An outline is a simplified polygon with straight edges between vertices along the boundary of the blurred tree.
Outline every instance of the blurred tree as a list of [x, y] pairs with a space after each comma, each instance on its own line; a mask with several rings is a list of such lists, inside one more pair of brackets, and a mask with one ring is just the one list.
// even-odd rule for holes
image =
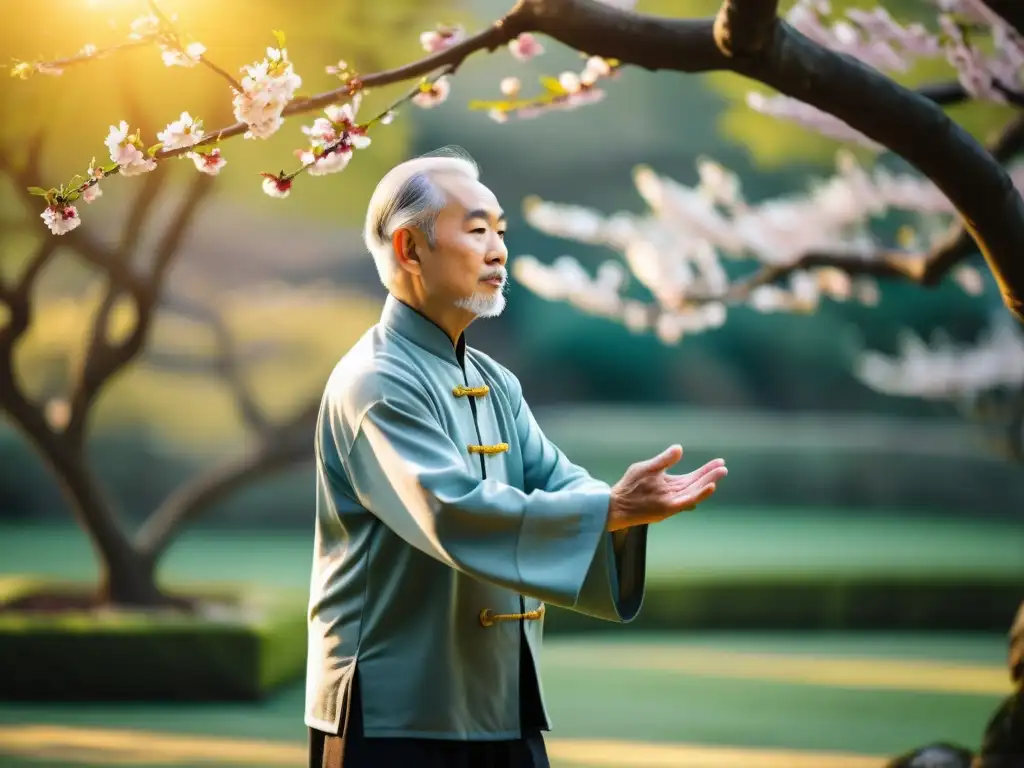
[[[32, 221], [39, 214], [23, 191], [53, 169], [95, 154], [90, 134], [105, 134], [109, 113], [128, 113], [145, 134], [155, 133], [157, 120], [176, 116], [165, 95], [182, 83], [148, 50], [123, 50], [132, 60], [100, 59], [94, 68], [74, 73], [83, 87], [67, 89], [62, 80], [43, 81], [38, 89], [17, 88], [15, 79], [0, 80], [0, 105], [5, 116], [0, 133], [0, 197], [5, 217], [0, 229], [0, 406], [56, 474], [101, 560], [103, 599], [122, 604], [157, 604], [164, 600], [155, 576], [160, 557], [184, 526], [236, 490], [312, 457], [311, 438], [324, 377], [336, 356], [376, 320], [380, 308], [366, 297], [334, 291], [271, 289], [256, 306], [253, 293], [211, 296], [203, 284], [169, 295], [165, 291], [171, 269], [187, 248], [188, 233], [213, 188], [212, 176], [162, 167], [147, 175], [134, 195], [114, 200], [129, 209], [122, 223], [107, 217], [99, 232], [77, 231], [64, 241], [41, 237]], [[342, 49], [352, 61], [383, 70], [409, 57], [392, 38], [409, 38], [446, 10], [443, 2], [340, 3], [325, 11], [302, 0], [288, 4], [264, 2], [181, 8], [196, 30], [227, 51], [266, 47], [266, 29], [288, 26], [306, 59], [336, 61]], [[248, 433], [243, 452], [232, 452], [171, 493], [134, 534], [130, 534], [111, 494], [102, 488], [87, 458], [88, 431], [98, 421], [139, 417], [154, 421], [153, 400], [162, 401], [170, 425], [195, 441], [197, 424], [222, 440], [239, 422]], [[11, 13], [0, 35], [7, 50], [80, 48], [83, 40], [110, 39], [110, 29], [127, 26], [126, 7], [97, 4], [67, 10], [81, 25], [40, 24], [44, 11]], [[368, 196], [377, 178], [401, 157], [407, 136], [401, 123], [375, 143], [375, 151], [346, 181], [344, 193]], [[188, 83], [190, 98], [224, 121], [231, 115], [222, 98], [224, 80], [202, 77]], [[355, 206], [338, 206], [336, 196], [317, 190], [302, 201], [305, 214], [331, 215], [343, 225]], [[245, 204], [247, 188], [229, 174], [219, 188], [223, 197]], [[141, 362], [148, 344], [151, 352], [177, 357], [172, 373]], [[262, 151], [231, 158], [255, 175]], [[161, 214], [173, 187], [179, 187], [178, 206], [169, 217]], [[266, 350], [253, 361], [240, 359], [240, 350], [254, 345]], [[332, 335], [308, 333], [316, 326], [337, 328]], [[182, 357], [195, 370], [192, 376], [181, 374]], [[286, 356], [287, 382], [282, 381], [282, 355]], [[39, 289], [46, 277], [52, 296]], [[227, 386], [209, 379], [213, 370]], [[269, 315], [275, 302], [282, 311]], [[234, 23], [243, 12], [247, 23]]]
[[[399, 129], [388, 127], [406, 103], [431, 109], [447, 99], [451, 77], [471, 53], [506, 47], [519, 59], [533, 58], [542, 48], [534, 33], [542, 33], [585, 55], [586, 67], [542, 78], [539, 96], [524, 95], [516, 78], [502, 80], [500, 98], [470, 103], [499, 122], [536, 117], [549, 110], [580, 108], [600, 100], [602, 80], [619, 76], [624, 66], [695, 73], [727, 71], [761, 82], [842, 122], [912, 163], [950, 198], [980, 246], [1012, 312], [1024, 312], [1024, 267], [1016, 257], [1024, 240], [1024, 205], [1017, 194], [1008, 197], [1009, 180], [1000, 165], [931, 101], [779, 21], [777, 0], [723, 0], [713, 18], [690, 20], [634, 14], [631, 0], [520, 0], [500, 21], [469, 37], [462, 26], [440, 26], [419, 36], [427, 57], [395, 67], [385, 58], [400, 49], [390, 44], [396, 23], [395, 4], [348, 5], [336, 20], [299, 3], [220, 4], [193, 8], [183, 0], [179, 19], [151, 0], [148, 13], [132, 21], [130, 31], [62, 58], [50, 53], [15, 63], [11, 74], [71, 77], [88, 62], [103, 79], [95, 90], [67, 89], [59, 79], [40, 87], [31, 104], [4, 97], [4, 107], [20, 116], [8, 126], [14, 138], [27, 134], [21, 119], [41, 115], [67, 139], [54, 165], [80, 169], [67, 183], [48, 188], [36, 186], [43, 175], [38, 148], [26, 152], [27, 163], [8, 157], [5, 164], [21, 189], [46, 200], [41, 217], [54, 235], [66, 235], [80, 256], [103, 272], [106, 286], [64, 411], [49, 412], [27, 395], [15, 372], [13, 352], [32, 321], [32, 289], [57, 250], [55, 238], [43, 241], [16, 278], [5, 278], [0, 289], [9, 313], [0, 341], [8, 361], [0, 370], [0, 404], [48, 459], [62, 479], [106, 565], [106, 597], [117, 602], [151, 603], [160, 600], [152, 565], [185, 513], [158, 514], [133, 538], [128, 536], [90, 478], [82, 453], [90, 411], [103, 387], [137, 356], [147, 340], [164, 279], [191, 218], [209, 188], [209, 179], [197, 175], [148, 264], [138, 268], [128, 262], [164, 174], [155, 169], [170, 158], [188, 158], [202, 174], [218, 175], [226, 160], [243, 168], [257, 157], [266, 195], [288, 198], [302, 172], [319, 177], [346, 169], [356, 150], [388, 145]], [[109, 177], [145, 175], [118, 245], [106, 246], [81, 226], [79, 206], [94, 201]], [[313, 49], [320, 61], [337, 62], [337, 56], [294, 43], [336, 27], [345, 31], [346, 60], [327, 69], [341, 84], [313, 96], [295, 72]], [[214, 62], [224, 53], [253, 47], [257, 21], [280, 27], [293, 22], [292, 57], [280, 32], [264, 57], [237, 75]], [[321, 110], [326, 114], [305, 130], [308, 139], [291, 171], [266, 166], [280, 146], [283, 118]], [[210, 99], [220, 94], [224, 101], [166, 107], [170, 70], [187, 78], [209, 77]], [[95, 166], [71, 160], [74, 136], [101, 133], [104, 121], [110, 126], [106, 141], [109, 157]], [[231, 354], [223, 354], [221, 368], [235, 388], [242, 411], [274, 447], [288, 443], [280, 430], [268, 430], [237, 383]], [[144, 82], [143, 96], [127, 102], [133, 121], [118, 123], [116, 105], [105, 101], [123, 83]], [[117, 57], [152, 55], [157, 47], [168, 72], [150, 73], [112, 68]], [[332, 199], [321, 193], [301, 200], [314, 212], [332, 211]], [[1020, 31], [1024, 18], [1001, 0], [987, 0], [986, 9], [999, 6]], [[206, 315], [223, 350], [227, 336], [215, 315]], [[244, 135], [250, 138], [229, 158], [226, 141]], [[354, 164], [376, 180], [382, 168], [363, 162]], [[416, 80], [412, 88], [396, 98], [390, 87]], [[439, 8], [415, 2], [416, 19]], [[141, 138], [167, 120], [155, 143]], [[374, 32], [367, 37], [354, 33], [365, 22]], [[31, 39], [31, 28], [6, 32]], [[348, 173], [345, 195], [359, 181]], [[234, 123], [225, 117], [230, 93]], [[58, 95], [65, 112], [53, 117]]]

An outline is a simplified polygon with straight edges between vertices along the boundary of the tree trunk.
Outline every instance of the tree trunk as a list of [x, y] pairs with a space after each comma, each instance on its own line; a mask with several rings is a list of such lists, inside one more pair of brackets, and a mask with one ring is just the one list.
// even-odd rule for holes
[[101, 554], [101, 571], [99, 591], [99, 597], [106, 604], [129, 607], [155, 607], [169, 604], [171, 600], [161, 592], [155, 577], [155, 563], [137, 553], [134, 549], [130, 547], [113, 559]]
[[87, 534], [100, 563], [99, 598], [106, 604], [140, 607], [167, 605], [169, 601], [156, 584], [156, 562], [136, 549], [119, 519], [112, 504], [103, 494], [88, 466], [82, 450], [70, 450], [64, 444], [54, 444], [44, 450], [79, 523]]

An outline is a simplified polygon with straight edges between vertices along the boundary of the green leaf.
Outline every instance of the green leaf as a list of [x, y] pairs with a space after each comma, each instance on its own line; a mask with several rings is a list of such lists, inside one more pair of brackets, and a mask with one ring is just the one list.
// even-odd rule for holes
[[51, 190], [49, 190], [34, 186], [30, 186], [32, 187], [28, 187], [28, 192], [33, 195], [46, 197], [50, 194]]
[[68, 195], [65, 202], [73, 202], [79, 199], [81, 196], [79, 192], [75, 191]]
[[276, 40], [278, 49], [284, 49], [286, 46], [286, 38], [285, 33], [281, 30], [272, 30], [272, 33]]
[[147, 154], [150, 158], [154, 157], [156, 153], [160, 151], [160, 149], [164, 146], [163, 143], [156, 143], [147, 150]]
[[560, 83], [557, 78], [553, 78], [549, 76], [540, 76], [539, 80], [545, 89], [553, 93], [561, 95], [567, 93]]

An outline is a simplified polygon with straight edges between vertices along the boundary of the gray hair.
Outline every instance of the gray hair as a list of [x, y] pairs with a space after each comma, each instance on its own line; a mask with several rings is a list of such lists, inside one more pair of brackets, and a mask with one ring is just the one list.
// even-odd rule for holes
[[468, 153], [459, 147], [449, 146], [406, 161], [392, 168], [379, 182], [369, 202], [363, 235], [364, 242], [373, 257], [381, 282], [390, 289], [398, 264], [392, 241], [393, 232], [406, 227], [417, 227], [422, 231], [430, 246], [434, 248], [434, 228], [438, 215], [447, 203], [446, 193], [434, 182], [435, 174], [460, 174], [475, 179], [479, 179], [479, 167]]

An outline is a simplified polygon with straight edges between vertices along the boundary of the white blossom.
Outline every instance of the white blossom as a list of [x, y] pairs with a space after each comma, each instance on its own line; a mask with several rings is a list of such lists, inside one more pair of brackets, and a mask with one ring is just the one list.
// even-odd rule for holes
[[236, 93], [233, 102], [235, 118], [249, 126], [249, 130], [244, 134], [245, 138], [266, 139], [275, 133], [283, 123], [281, 116], [285, 107], [293, 97], [302, 80], [294, 71], [292, 63], [287, 59], [287, 49], [267, 48], [266, 59], [243, 68], [246, 74], [241, 80], [242, 92]]
[[502, 79], [500, 86], [501, 92], [505, 95], [513, 98], [519, 94], [521, 87], [521, 81], [516, 77], [507, 77]]
[[160, 32], [161, 24], [160, 20], [155, 14], [149, 13], [138, 17], [131, 22], [129, 38], [135, 40], [141, 40], [152, 36]]
[[861, 353], [856, 365], [856, 376], [871, 388], [888, 395], [917, 397], [934, 400], [958, 399], [1003, 386], [1019, 387], [1024, 378], [1024, 342], [1019, 331], [1008, 322], [997, 322], [974, 344], [959, 344], [934, 338], [931, 347], [913, 333], [905, 332], [900, 335], [898, 354], [891, 356], [871, 351]]
[[118, 126], [110, 126], [110, 131], [105, 141], [112, 161], [118, 164], [121, 175], [128, 177], [155, 170], [156, 162], [151, 158], [147, 158], [142, 150], [143, 146], [138, 135], [128, 135], [128, 122], [121, 120]]
[[77, 210], [73, 205], [65, 205], [63, 206], [49, 206], [40, 215], [46, 225], [54, 235], [62, 235], [73, 230], [78, 227], [81, 223]]
[[216, 148], [206, 153], [196, 152], [185, 153], [185, 157], [192, 160], [197, 170], [208, 175], [218, 175], [221, 169], [225, 166], [227, 161], [223, 158], [219, 148]]
[[91, 203], [100, 197], [103, 193], [98, 183], [93, 183], [81, 191], [81, 198], [87, 203]]
[[420, 42], [423, 49], [429, 53], [436, 53], [451, 47], [466, 38], [466, 32], [461, 25], [450, 26], [438, 25], [437, 29], [424, 32], [420, 34]]
[[[837, 153], [835, 175], [813, 180], [805, 190], [754, 203], [745, 201], [738, 176], [709, 158], [697, 159], [699, 183], [691, 188], [641, 165], [634, 172], [634, 184], [650, 211], [638, 214], [619, 212], [606, 215], [588, 207], [526, 198], [523, 209], [527, 223], [546, 234], [618, 251], [632, 279], [647, 290], [654, 300], [643, 317], [668, 316], [656, 332], [671, 339], [717, 327], [726, 304], [719, 300], [730, 292], [730, 280], [722, 259], [749, 260], [761, 266], [787, 267], [785, 280], [756, 287], [744, 298], [751, 307], [762, 312], [813, 312], [825, 301], [857, 301], [873, 307], [881, 298], [876, 278], [852, 275], [842, 267], [844, 257], [857, 262], [887, 258], [896, 248], [880, 241], [871, 231], [871, 220], [895, 210], [918, 216], [914, 243], [902, 245], [916, 250], [906, 258], [923, 258], [946, 233], [956, 211], [950, 202], [928, 179], [875, 167], [863, 167], [848, 150]], [[626, 305], [633, 328], [640, 323], [640, 310], [620, 295], [621, 280], [598, 284], [569, 255], [547, 268], [532, 257], [519, 270], [514, 259], [512, 274], [538, 294], [626, 323]], [[950, 275], [967, 293], [976, 294], [984, 288], [978, 271], [964, 265]], [[792, 269], [796, 261], [809, 253], [829, 253], [836, 265]], [[1024, 162], [1007, 168], [1017, 186], [1024, 185]], [[717, 305], [717, 315], [695, 315], [696, 307]]]
[[422, 108], [432, 108], [437, 106], [444, 102], [448, 97], [451, 87], [447, 76], [441, 76], [436, 81], [422, 89], [412, 98], [412, 102]]
[[303, 126], [302, 131], [310, 138], [310, 147], [305, 150], [300, 150], [297, 154], [310, 175], [317, 176], [340, 172], [346, 168], [353, 155], [354, 150], [368, 147], [371, 141], [363, 126], [358, 125], [356, 117], [360, 100], [358, 93], [353, 101], [342, 105], [330, 105], [325, 110], [326, 117], [317, 118], [311, 126]]
[[163, 149], [178, 149], [192, 146], [202, 139], [204, 135], [204, 131], [201, 120], [196, 120], [187, 112], [181, 112], [179, 119], [167, 125], [165, 129], [157, 134], [157, 138], [163, 145]]
[[165, 65], [169, 67], [173, 66], [192, 67], [198, 65], [201, 61], [201, 57], [205, 53], [206, 49], [202, 43], [196, 42], [192, 42], [186, 46], [183, 50], [166, 47], [162, 48], [162, 58]]
[[291, 181], [284, 181], [270, 177], [264, 179], [262, 186], [263, 191], [269, 196], [280, 199], [283, 199], [289, 196], [291, 189]]
[[508, 43], [508, 48], [513, 57], [521, 61], [526, 61], [539, 55], [544, 52], [544, 48], [534, 35], [530, 33], [522, 33]]

